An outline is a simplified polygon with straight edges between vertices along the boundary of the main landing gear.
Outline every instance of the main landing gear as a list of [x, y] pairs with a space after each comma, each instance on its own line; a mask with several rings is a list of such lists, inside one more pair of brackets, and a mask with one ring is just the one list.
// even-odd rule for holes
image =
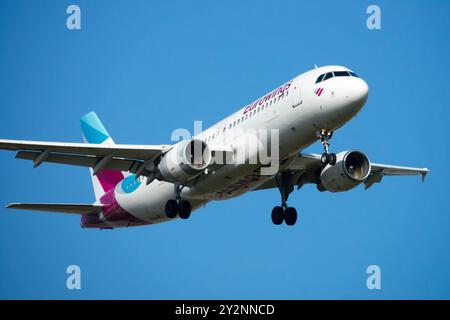
[[272, 211], [271, 217], [272, 221], [275, 225], [281, 225], [284, 221], [287, 225], [292, 226], [296, 224], [297, 218], [297, 210], [293, 207], [288, 207], [287, 202], [289, 194], [293, 191], [294, 182], [293, 175], [289, 173], [284, 173], [276, 177], [276, 181], [280, 192], [282, 201], [281, 206], [275, 206]]
[[328, 141], [332, 138], [333, 132], [322, 129], [316, 133], [316, 136], [321, 139], [321, 142], [324, 148], [324, 152], [321, 157], [321, 162], [324, 167], [328, 164], [332, 165], [336, 164], [337, 158], [335, 153], [329, 153], [329, 148], [330, 142]]
[[174, 187], [175, 199], [171, 199], [167, 201], [165, 208], [165, 213], [168, 218], [174, 218], [178, 215], [182, 219], [189, 219], [191, 212], [191, 205], [189, 201], [183, 200], [181, 198], [181, 191], [183, 187], [179, 183], [175, 183]]

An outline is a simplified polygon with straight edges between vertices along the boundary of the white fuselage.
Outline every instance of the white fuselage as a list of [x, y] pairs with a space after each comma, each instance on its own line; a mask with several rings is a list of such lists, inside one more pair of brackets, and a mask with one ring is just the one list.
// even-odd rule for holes
[[[280, 169], [290, 164], [289, 159], [305, 148], [317, 141], [316, 132], [322, 129], [333, 131], [342, 126], [356, 115], [366, 101], [368, 92], [367, 84], [359, 77], [335, 77], [315, 84], [316, 80], [320, 75], [332, 71], [351, 71], [343, 66], [328, 66], [311, 70], [298, 76], [202, 132], [195, 137], [206, 142], [210, 146], [236, 145], [243, 141], [243, 133], [253, 129], [277, 129], [279, 133], [279, 149]], [[274, 175], [260, 175], [258, 165], [224, 165], [198, 177], [193, 187], [185, 187], [182, 191], [182, 197], [190, 201], [193, 210], [212, 200], [221, 200], [241, 195], [258, 187]], [[163, 211], [167, 200], [174, 198], [174, 184], [156, 180], [148, 185], [143, 181], [132, 193], [122, 192], [120, 183], [116, 188], [115, 196], [120, 206], [137, 218], [152, 224], [169, 220]]]

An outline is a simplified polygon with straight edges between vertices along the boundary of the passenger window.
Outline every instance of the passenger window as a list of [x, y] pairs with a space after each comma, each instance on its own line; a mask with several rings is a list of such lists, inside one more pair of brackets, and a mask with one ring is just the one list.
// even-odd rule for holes
[[238, 119], [237, 122], [237, 124], [240, 124], [240, 119]]
[[256, 114], [256, 110], [254, 110], [253, 113], [254, 116]]
[[260, 110], [260, 107], [258, 107], [257, 111], [259, 114]]
[[289, 92], [290, 91], [286, 91], [286, 96], [288, 96]]

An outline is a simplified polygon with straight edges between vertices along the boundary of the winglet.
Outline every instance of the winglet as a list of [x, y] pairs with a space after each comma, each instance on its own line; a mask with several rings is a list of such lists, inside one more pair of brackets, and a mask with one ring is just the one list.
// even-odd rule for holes
[[430, 171], [428, 168], [424, 168], [424, 169], [421, 173], [422, 184], [424, 182], [427, 175]]

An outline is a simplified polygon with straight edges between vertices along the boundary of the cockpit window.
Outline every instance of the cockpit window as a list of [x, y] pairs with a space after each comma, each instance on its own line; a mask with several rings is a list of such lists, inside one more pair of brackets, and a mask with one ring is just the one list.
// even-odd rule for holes
[[333, 77], [348, 77], [350, 76], [355, 77], [359, 78], [358, 77], [354, 72], [348, 71], [333, 71], [335, 72], [330, 72], [320, 75], [316, 80], [316, 84], [329, 79]]
[[332, 72], [329, 72], [322, 74], [317, 78], [316, 83], [318, 83], [329, 79], [335, 77], [351, 77], [360, 78], [354, 72], [350, 71], [336, 71]]
[[320, 75], [317, 79], [315, 83], [317, 84], [317, 83], [321, 82], [325, 74], [321, 74], [323, 75]]
[[329, 73], [326, 73], [323, 79], [323, 81], [327, 80], [333, 77], [333, 73], [331, 72], [327, 72]]
[[337, 77], [349, 76], [349, 73], [346, 71], [334, 71], [334, 76]]

